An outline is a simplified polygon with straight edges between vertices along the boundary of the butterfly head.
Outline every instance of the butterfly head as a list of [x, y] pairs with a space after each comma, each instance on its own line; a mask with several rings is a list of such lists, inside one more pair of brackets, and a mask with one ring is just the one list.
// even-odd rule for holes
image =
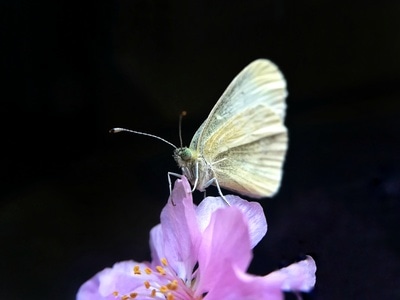
[[196, 161], [197, 161], [198, 157], [197, 151], [187, 147], [181, 147], [176, 149], [175, 148], [173, 156], [179, 167], [190, 167], [194, 165], [195, 165]]
[[195, 187], [199, 189], [198, 182], [199, 176], [198, 172], [199, 165], [198, 165], [201, 161], [197, 151], [193, 149], [186, 147], [181, 147], [174, 150], [173, 156], [176, 162], [181, 169], [183, 174]]
[[181, 164], [178, 162], [186, 162], [190, 161], [194, 158], [194, 154], [192, 150], [190, 148], [186, 147], [182, 147], [175, 149], [174, 154], [173, 156], [179, 165]]

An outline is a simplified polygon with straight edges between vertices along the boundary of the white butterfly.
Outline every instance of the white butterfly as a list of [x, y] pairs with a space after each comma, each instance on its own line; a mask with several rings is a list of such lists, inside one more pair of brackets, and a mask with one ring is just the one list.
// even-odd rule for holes
[[[144, 134], [158, 138], [175, 147], [174, 157], [184, 176], [186, 176], [193, 186], [193, 190], [205, 191], [207, 187], [213, 184], [217, 187], [221, 196], [226, 200], [221, 191], [220, 187], [230, 190], [255, 198], [265, 197], [274, 195], [279, 188], [282, 175], [282, 168], [287, 148], [288, 139], [287, 130], [283, 123], [286, 109], [285, 99], [287, 95], [286, 84], [282, 74], [275, 64], [265, 59], [259, 59], [252, 62], [239, 73], [233, 80], [217, 102], [206, 119], [194, 135], [189, 147], [176, 147], [172, 144], [156, 136], [134, 131], [134, 133]], [[124, 131], [126, 129], [116, 128], [112, 132]], [[176, 176], [180, 174], [170, 173]]]

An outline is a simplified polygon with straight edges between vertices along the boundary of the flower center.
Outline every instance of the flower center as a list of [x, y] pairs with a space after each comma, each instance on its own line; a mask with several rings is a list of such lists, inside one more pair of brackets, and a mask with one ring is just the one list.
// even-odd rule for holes
[[160, 299], [173, 300], [194, 299], [192, 290], [186, 286], [184, 280], [178, 277], [174, 271], [169, 267], [166, 258], [161, 258], [161, 265], [156, 266], [155, 268], [146, 267], [135, 265], [132, 271], [136, 280], [139, 279], [143, 280], [143, 284], [128, 293], [121, 294], [120, 292], [114, 290], [113, 294], [116, 299], [124, 300], [141, 299]]

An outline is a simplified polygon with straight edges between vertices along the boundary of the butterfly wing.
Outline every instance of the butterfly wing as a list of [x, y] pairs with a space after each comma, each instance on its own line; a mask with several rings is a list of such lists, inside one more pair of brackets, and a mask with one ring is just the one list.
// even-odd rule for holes
[[256, 198], [271, 196], [276, 193], [280, 185], [282, 174], [282, 167], [286, 153], [288, 140], [287, 131], [285, 127], [278, 116], [267, 106], [260, 105], [251, 110], [246, 110], [239, 114], [222, 128], [223, 134], [218, 131], [212, 137], [213, 141], [209, 141], [215, 145], [215, 149], [219, 149], [217, 153], [208, 151], [204, 156], [211, 164], [214, 174], [217, 179], [220, 186], [233, 191]]
[[192, 139], [191, 148], [196, 149], [211, 166], [220, 186], [256, 198], [274, 195], [279, 187], [282, 174], [282, 167], [287, 147], [287, 131], [283, 123], [285, 112], [286, 83], [281, 73], [275, 65], [267, 60], [261, 59], [253, 62], [237, 75], [225, 91], [212, 110], [208, 117], [200, 127]]

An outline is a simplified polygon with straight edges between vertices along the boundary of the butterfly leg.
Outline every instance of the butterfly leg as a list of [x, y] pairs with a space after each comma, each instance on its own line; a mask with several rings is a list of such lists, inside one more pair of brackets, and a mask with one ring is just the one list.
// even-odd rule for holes
[[174, 177], [182, 178], [183, 175], [177, 173], [171, 172], [166, 173], [168, 174], [169, 189], [171, 198], [171, 203], [172, 201], [173, 206], [177, 206], [176, 205], [173, 200], [172, 195], [172, 187], [171, 176], [176, 176]]
[[205, 189], [206, 188], [212, 184], [215, 183], [215, 187], [216, 186], [219, 193], [221, 197], [228, 206], [231, 206], [229, 202], [225, 197], [222, 192], [220, 188], [220, 186], [216, 177], [214, 177], [208, 181], [205, 185]]
[[195, 181], [193, 185], [192, 193], [194, 192], [196, 188], [198, 183], [199, 173], [199, 165], [198, 161], [196, 161], [195, 168]]

